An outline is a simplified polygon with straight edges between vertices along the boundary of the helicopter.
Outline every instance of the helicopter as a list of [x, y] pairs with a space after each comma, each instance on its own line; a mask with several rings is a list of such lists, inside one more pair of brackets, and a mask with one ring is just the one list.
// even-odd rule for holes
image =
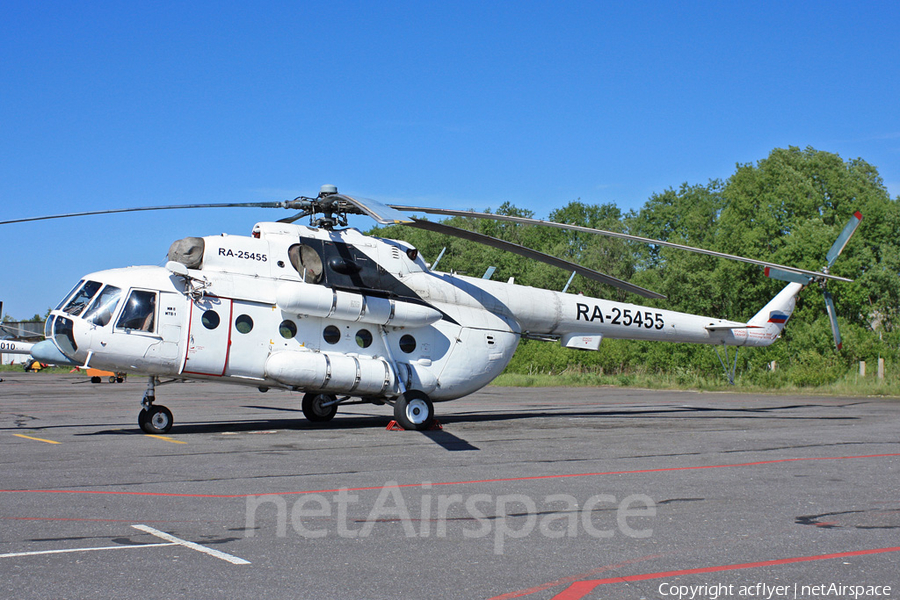
[[[778, 339], [794, 309], [799, 291], [816, 281], [823, 289], [836, 345], [841, 347], [833, 301], [825, 286], [828, 280], [851, 281], [828, 272], [863, 218], [857, 211], [829, 251], [823, 271], [812, 271], [642, 237], [529, 218], [435, 208], [391, 205], [339, 193], [334, 185], [324, 185], [316, 197], [299, 197], [291, 201], [163, 206], [87, 212], [0, 221], [0, 225], [36, 220], [136, 211], [207, 207], [285, 208], [299, 211], [283, 220], [255, 223], [249, 236], [229, 235], [184, 238], [171, 244], [165, 266], [133, 266], [86, 274], [51, 312], [45, 323], [45, 340], [31, 348], [32, 357], [44, 362], [147, 375], [148, 380], [137, 422], [149, 434], [169, 433], [174, 421], [171, 410], [156, 402], [158, 386], [185, 380], [209, 380], [256, 387], [262, 392], [275, 388], [302, 392], [301, 409], [312, 423], [328, 423], [343, 404], [392, 405], [394, 419], [406, 430], [427, 430], [435, 424], [434, 403], [460, 398], [483, 388], [503, 372], [522, 338], [552, 341], [568, 348], [597, 351], [604, 337], [728, 346], [768, 346]], [[489, 236], [414, 217], [406, 213], [455, 215], [569, 229], [682, 249], [763, 266], [767, 275], [788, 284], [745, 323], [491, 280], [438, 271], [407, 242], [366, 235], [348, 226], [347, 215], [367, 215], [380, 224], [401, 224], [475, 241], [544, 262], [649, 299], [665, 296], [592, 269]], [[295, 223], [309, 216], [308, 224]]]

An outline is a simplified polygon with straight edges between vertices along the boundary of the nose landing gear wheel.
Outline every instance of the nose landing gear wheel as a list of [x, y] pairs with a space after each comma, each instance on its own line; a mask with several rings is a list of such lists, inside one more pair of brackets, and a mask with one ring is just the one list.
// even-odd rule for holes
[[329, 394], [324, 394], [306, 393], [302, 399], [301, 405], [304, 415], [310, 422], [319, 423], [330, 421], [336, 414], [338, 406], [335, 402], [336, 396]]
[[394, 419], [405, 429], [422, 431], [430, 429], [434, 422], [434, 409], [430, 398], [422, 392], [414, 390], [409, 390], [396, 400], [394, 407]]
[[145, 433], [152, 434], [163, 434], [169, 432], [173, 424], [173, 417], [171, 411], [166, 407], [159, 405], [153, 405], [142, 410], [139, 414], [138, 421], [141, 428]]

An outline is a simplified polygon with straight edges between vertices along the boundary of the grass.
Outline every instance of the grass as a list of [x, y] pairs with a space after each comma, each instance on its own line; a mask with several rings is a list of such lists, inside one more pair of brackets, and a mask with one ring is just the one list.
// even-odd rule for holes
[[862, 378], [854, 374], [848, 374], [832, 383], [815, 386], [796, 386], [779, 379], [767, 385], [745, 380], [738, 375], [734, 386], [728, 384], [723, 375], [711, 378], [684, 372], [674, 374], [635, 373], [608, 375], [577, 370], [566, 370], [558, 374], [542, 373], [504, 373], [492, 382], [493, 386], [516, 387], [596, 387], [600, 386], [633, 387], [649, 389], [715, 391], [745, 393], [823, 395], [859, 397], [875, 396], [900, 398], [900, 380], [896, 377], [880, 380], [873, 376]]
[[[73, 367], [49, 367], [40, 371], [40, 373], [57, 374], [67, 374], [71, 371]], [[0, 372], [24, 372], [22, 364], [16, 364], [14, 365], [0, 365]]]
[[[505, 387], [598, 387], [605, 386], [668, 390], [681, 390], [733, 392], [739, 393], [825, 395], [852, 397], [900, 397], [900, 377], [890, 377], [880, 380], [873, 376], [861, 378], [856, 374], [848, 374], [832, 383], [816, 386], [799, 386], [785, 383], [783, 379], [774, 380], [766, 384], [755, 383], [738, 376], [734, 386], [729, 385], [723, 375], [716, 377], [707, 377], [681, 370], [675, 374], [661, 374], [640, 372], [610, 375], [578, 369], [567, 369], [558, 374], [537, 372], [528, 374], [504, 373], [494, 380], [491, 385]], [[68, 374], [72, 369], [68, 367], [51, 367], [43, 370], [38, 374]], [[0, 372], [22, 372], [22, 365], [0, 365]]]

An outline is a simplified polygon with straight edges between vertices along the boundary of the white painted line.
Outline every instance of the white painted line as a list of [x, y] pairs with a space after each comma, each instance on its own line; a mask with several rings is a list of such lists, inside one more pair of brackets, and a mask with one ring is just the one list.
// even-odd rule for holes
[[71, 549], [39, 551], [21, 552], [16, 553], [0, 554], [0, 558], [29, 556], [53, 554], [94, 551], [144, 548], [179, 545], [173, 542], [173, 543], [140, 544], [136, 545], [123, 545], [108, 547], [77, 548]]
[[145, 525], [131, 525], [136, 529], [176, 544], [207, 554], [235, 565], [250, 564], [250, 562], [245, 560], [223, 552], [185, 540], [178, 538], [169, 534]]

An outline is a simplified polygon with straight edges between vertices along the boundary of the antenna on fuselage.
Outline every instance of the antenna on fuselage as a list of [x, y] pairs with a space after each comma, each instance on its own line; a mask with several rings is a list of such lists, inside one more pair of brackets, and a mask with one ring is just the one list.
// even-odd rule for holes
[[431, 270], [435, 270], [438, 264], [444, 255], [447, 247], [443, 247], [436, 260], [431, 264], [430, 268]]

